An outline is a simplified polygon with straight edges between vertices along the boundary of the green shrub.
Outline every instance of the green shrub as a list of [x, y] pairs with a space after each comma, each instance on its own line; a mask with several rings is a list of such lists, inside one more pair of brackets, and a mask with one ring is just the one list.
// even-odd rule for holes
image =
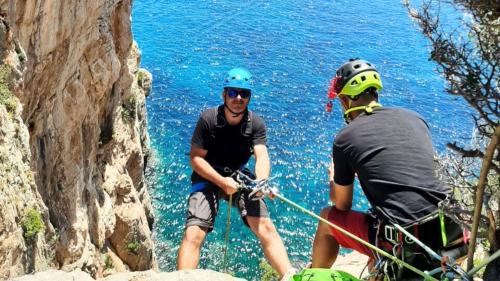
[[13, 114], [16, 112], [17, 106], [17, 102], [15, 98], [9, 88], [9, 79], [11, 71], [10, 67], [7, 65], [4, 64], [0, 65], [0, 104], [4, 105], [7, 110], [8, 113]]
[[22, 222], [22, 227], [24, 232], [24, 236], [26, 240], [30, 240], [34, 239], [41, 230], [43, 230], [44, 226], [40, 213], [35, 208], [31, 208], [27, 213]]
[[127, 250], [132, 253], [137, 255], [141, 246], [139, 242], [135, 240], [134, 240], [127, 244]]
[[9, 88], [8, 83], [9, 85], [9, 78], [11, 73], [11, 69], [8, 65], [2, 64], [4, 65], [0, 65], [0, 105], [4, 105], [9, 113], [13, 114], [15, 111], [17, 107], [17, 102]]
[[127, 102], [122, 105], [122, 117], [125, 122], [130, 122], [134, 120], [135, 120], [137, 103], [137, 100], [134, 94], [127, 100]]
[[265, 259], [262, 259], [259, 264], [259, 268], [261, 269], [261, 281], [275, 281], [279, 280], [279, 275], [271, 266]]
[[113, 262], [109, 254], [106, 254], [105, 259], [105, 269], [112, 269], [113, 267]]
[[139, 70], [137, 77], [137, 81], [139, 86], [141, 87], [143, 86], [144, 78], [144, 74], [143, 72]]

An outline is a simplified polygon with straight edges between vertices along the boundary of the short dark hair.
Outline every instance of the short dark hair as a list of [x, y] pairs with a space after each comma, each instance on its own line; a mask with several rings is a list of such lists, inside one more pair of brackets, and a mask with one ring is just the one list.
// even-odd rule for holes
[[350, 98], [350, 99], [355, 100], [357, 100], [361, 98], [364, 99], [378, 99], [378, 93], [376, 88], [374, 87], [370, 87], [366, 89], [361, 93], [355, 96], [351, 97]]

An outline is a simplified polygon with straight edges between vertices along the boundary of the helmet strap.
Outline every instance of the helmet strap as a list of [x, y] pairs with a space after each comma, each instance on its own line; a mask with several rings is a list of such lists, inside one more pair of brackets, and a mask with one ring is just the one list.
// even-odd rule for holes
[[375, 101], [370, 102], [368, 105], [364, 106], [350, 107], [352, 102], [353, 101], [349, 100], [349, 107], [344, 113], [344, 118], [347, 124], [348, 123], [353, 120], [352, 119], [349, 114], [355, 111], [364, 110], [367, 114], [371, 114], [372, 113], [374, 108], [378, 107], [382, 107], [383, 106], [379, 103], [378, 103]]

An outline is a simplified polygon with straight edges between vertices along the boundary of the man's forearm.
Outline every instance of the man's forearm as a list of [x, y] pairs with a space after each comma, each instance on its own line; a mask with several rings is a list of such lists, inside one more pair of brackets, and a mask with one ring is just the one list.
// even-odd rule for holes
[[342, 211], [346, 211], [351, 209], [353, 197], [353, 184], [345, 185], [347, 186], [336, 184], [332, 179], [330, 182], [330, 199], [337, 209]]
[[204, 158], [200, 157], [193, 157], [191, 160], [191, 165], [194, 171], [200, 175], [200, 176], [216, 185], [220, 187], [222, 187], [225, 181], [224, 177], [219, 174]]
[[330, 190], [329, 195], [330, 200], [334, 205], [336, 200], [335, 195], [335, 184], [332, 178], [329, 182], [329, 186]]
[[264, 157], [264, 159], [256, 159], [255, 172], [257, 180], [258, 179], [266, 179], [269, 177], [270, 173], [270, 162], [268, 157]]

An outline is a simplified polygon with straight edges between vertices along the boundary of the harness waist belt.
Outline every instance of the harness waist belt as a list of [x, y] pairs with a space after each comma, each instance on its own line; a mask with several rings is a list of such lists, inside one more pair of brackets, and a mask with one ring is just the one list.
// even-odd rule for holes
[[199, 182], [192, 185], [191, 188], [191, 193], [200, 191], [209, 186], [212, 185], [214, 185], [207, 181], [202, 181], [204, 182]]
[[[191, 193], [200, 191], [209, 186], [214, 184], [208, 181], [202, 181], [191, 185]], [[214, 166], [212, 167], [219, 173], [224, 175], [225, 174], [232, 175], [235, 171], [228, 167]], [[247, 168], [245, 167], [247, 166], [243, 165], [237, 170], [243, 170]]]

